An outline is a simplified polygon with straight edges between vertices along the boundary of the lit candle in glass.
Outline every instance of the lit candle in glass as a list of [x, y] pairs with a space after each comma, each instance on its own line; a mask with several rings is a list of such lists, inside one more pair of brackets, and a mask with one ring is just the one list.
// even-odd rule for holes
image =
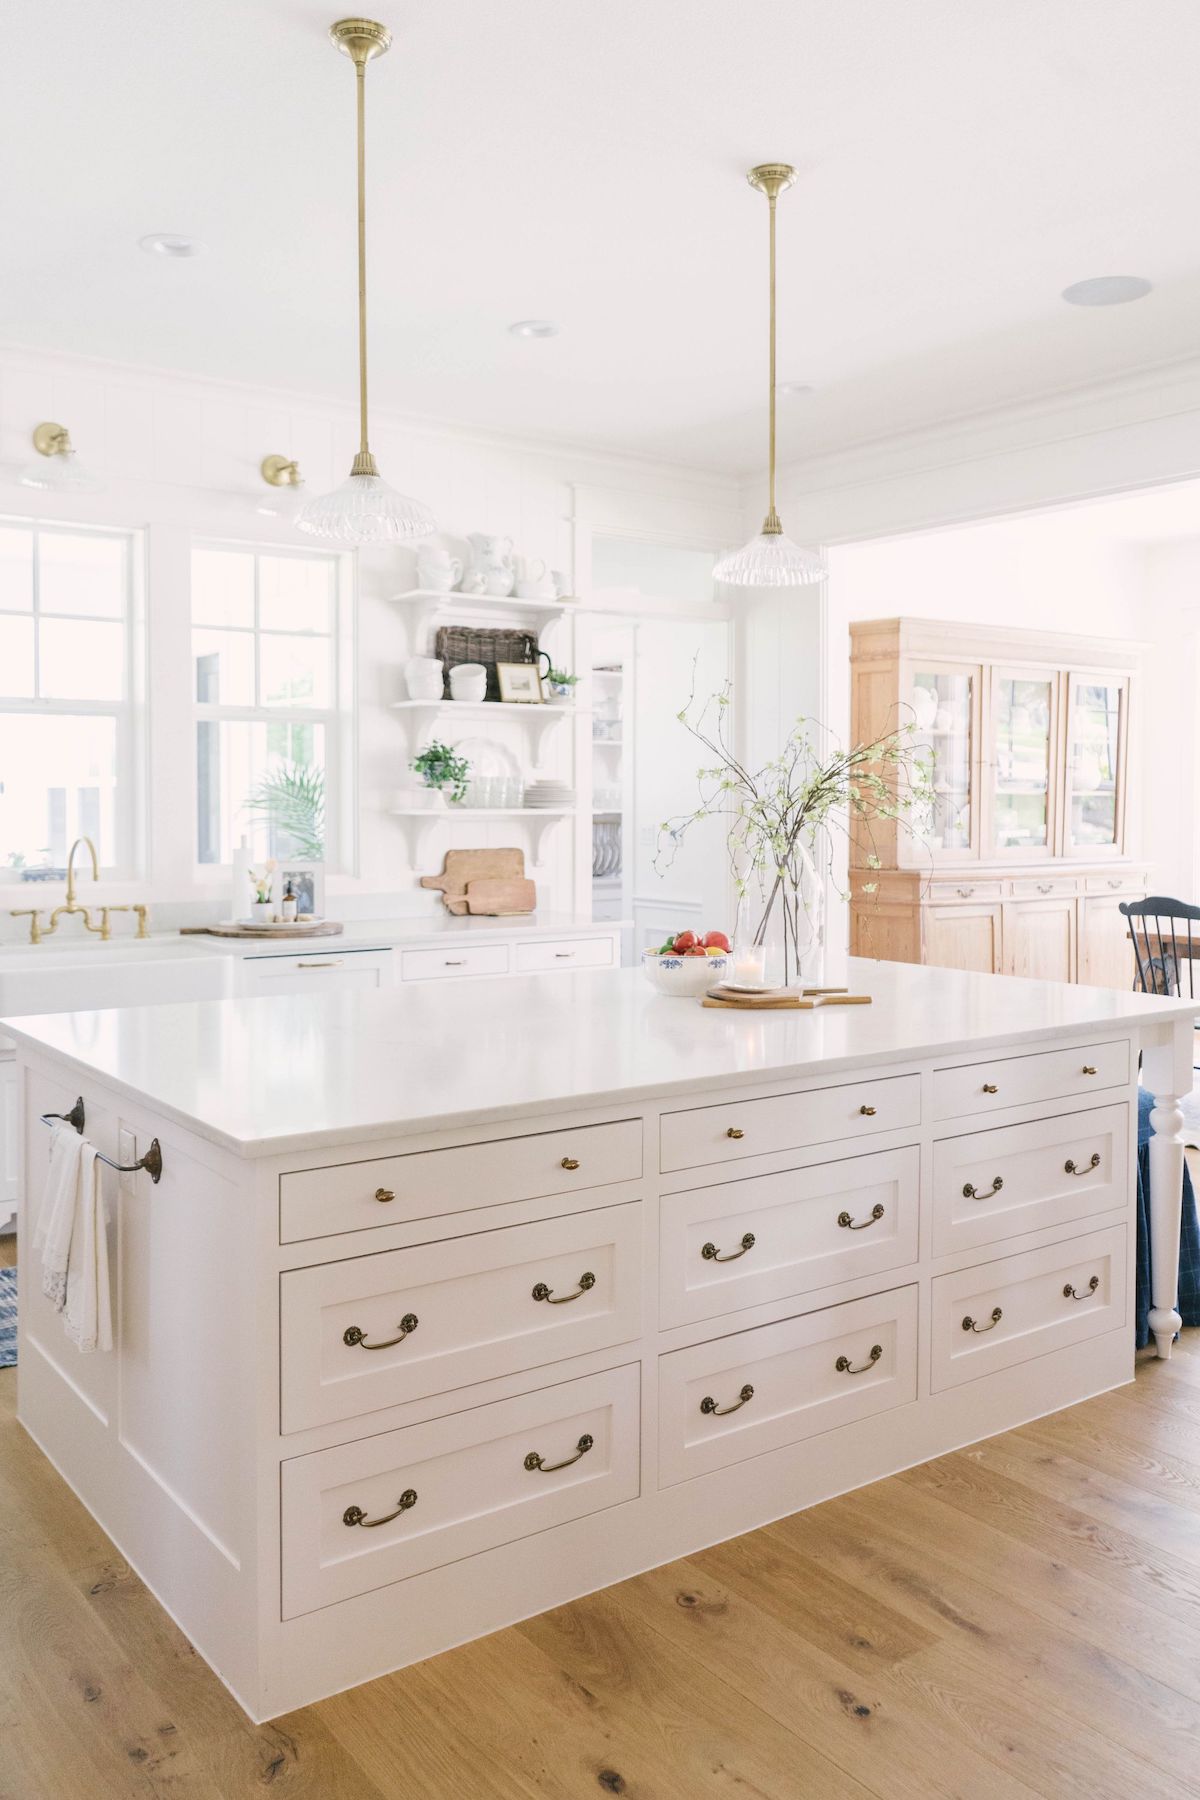
[[732, 977], [735, 983], [746, 986], [765, 986], [766, 950], [764, 945], [747, 942], [740, 942], [734, 944]]

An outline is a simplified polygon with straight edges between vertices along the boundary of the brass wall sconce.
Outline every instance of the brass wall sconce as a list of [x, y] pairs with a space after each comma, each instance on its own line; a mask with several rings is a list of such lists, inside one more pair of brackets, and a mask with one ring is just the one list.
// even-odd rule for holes
[[259, 468], [262, 479], [273, 491], [268, 495], [262, 495], [256, 502], [256, 510], [264, 515], [294, 522], [302, 504], [303, 478], [297, 460], [278, 454], [272, 454], [263, 458]]
[[68, 429], [57, 422], [45, 421], [37, 425], [32, 434], [32, 441], [41, 461], [24, 466], [18, 473], [17, 480], [21, 485], [56, 492], [97, 491], [103, 487], [103, 482], [79, 463]]

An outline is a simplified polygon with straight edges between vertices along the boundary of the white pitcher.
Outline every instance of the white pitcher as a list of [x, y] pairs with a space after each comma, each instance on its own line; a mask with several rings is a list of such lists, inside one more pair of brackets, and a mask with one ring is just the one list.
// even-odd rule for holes
[[472, 548], [473, 575], [483, 577], [483, 585], [480, 589], [473, 583], [473, 589], [495, 597], [506, 597], [512, 593], [515, 577], [512, 540], [505, 536], [480, 533], [468, 534], [468, 541]]

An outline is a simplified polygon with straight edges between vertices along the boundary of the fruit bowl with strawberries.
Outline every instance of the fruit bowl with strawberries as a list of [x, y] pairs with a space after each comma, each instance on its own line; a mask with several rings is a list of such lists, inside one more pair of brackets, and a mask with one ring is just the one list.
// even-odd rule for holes
[[658, 992], [675, 997], [698, 997], [724, 980], [731, 966], [731, 950], [729, 938], [719, 930], [700, 934], [686, 929], [669, 937], [661, 947], [643, 950], [642, 967], [647, 979]]

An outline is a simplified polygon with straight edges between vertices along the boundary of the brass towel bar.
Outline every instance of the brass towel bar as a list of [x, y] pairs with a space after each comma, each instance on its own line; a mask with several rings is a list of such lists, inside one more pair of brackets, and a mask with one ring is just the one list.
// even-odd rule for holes
[[[113, 1169], [123, 1173], [145, 1171], [150, 1175], [153, 1183], [157, 1184], [160, 1180], [163, 1168], [160, 1140], [154, 1137], [145, 1155], [134, 1164], [120, 1165], [97, 1150], [97, 1158]], [[83, 1098], [79, 1097], [68, 1113], [48, 1113], [40, 1115], [41, 1121], [48, 1125], [54, 1120], [62, 1120], [70, 1124], [82, 1135], [85, 1124], [85, 1110]]]

